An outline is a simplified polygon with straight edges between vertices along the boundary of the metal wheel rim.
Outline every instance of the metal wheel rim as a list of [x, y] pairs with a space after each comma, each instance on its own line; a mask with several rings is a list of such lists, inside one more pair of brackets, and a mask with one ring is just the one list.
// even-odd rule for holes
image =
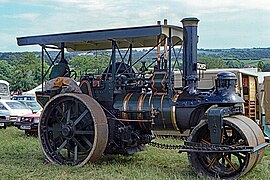
[[[258, 125], [251, 119], [245, 116], [241, 115], [234, 115], [236, 116], [231, 116], [231, 118], [235, 118], [241, 121], [247, 125], [248, 126], [249, 126], [252, 131], [253, 134], [256, 139], [256, 146], [264, 143], [265, 142], [264, 135], [262, 131]], [[256, 153], [257, 157], [253, 166], [253, 167], [249, 168], [251, 169], [257, 165], [261, 160], [264, 155], [265, 148], [263, 148], [258, 151], [254, 153], [255, 155]]]
[[90, 161], [96, 161], [101, 157], [106, 147], [108, 138], [108, 127], [106, 117], [100, 105], [92, 98], [83, 94], [76, 94], [68, 93], [58, 95], [53, 98], [47, 103], [41, 116], [39, 127], [39, 136], [42, 149], [46, 157], [50, 162], [67, 165], [77, 166], [81, 166]]
[[[189, 160], [192, 166], [193, 170], [201, 176], [205, 176], [205, 175], [214, 177], [219, 178], [227, 179], [236, 178], [244, 174], [249, 171], [251, 167], [253, 167], [256, 161], [257, 156], [256, 154], [240, 153], [189, 153]], [[225, 131], [223, 129], [223, 144], [228, 144], [232, 145], [234, 143], [236, 146], [237, 141], [241, 140], [241, 145], [248, 145], [252, 146], [256, 144], [256, 143], [253, 137], [246, 133], [251, 129], [244, 129], [240, 126], [245, 126], [245, 128], [249, 128], [243, 122], [239, 121], [235, 122], [235, 119], [229, 118], [224, 118]], [[210, 139], [206, 140], [208, 139], [202, 135], [206, 135], [209, 131], [207, 125], [207, 121], [203, 121], [196, 127], [189, 137], [188, 141], [196, 142], [199, 140], [203, 143], [210, 143]], [[230, 136], [224, 139], [224, 132], [225, 132], [233, 129], [234, 133]], [[198, 162], [194, 162], [194, 157], [196, 157], [197, 161]], [[201, 130], [201, 134], [195, 134], [199, 132]], [[199, 162], [201, 164], [195, 164]]]

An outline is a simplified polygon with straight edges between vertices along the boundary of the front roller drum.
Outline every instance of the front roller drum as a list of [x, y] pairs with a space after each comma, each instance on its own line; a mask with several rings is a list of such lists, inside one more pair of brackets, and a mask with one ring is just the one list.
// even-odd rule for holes
[[[192, 152], [188, 153], [188, 158], [194, 172], [201, 176], [207, 176], [224, 179], [235, 179], [243, 175], [251, 170], [260, 161], [262, 157], [264, 152], [264, 148], [254, 153], [242, 152], [237, 152], [215, 153], [214, 151], [209, 153], [196, 152]], [[243, 116], [231, 116], [223, 119], [222, 140], [221, 139], [222, 145], [236, 146], [248, 146], [255, 147], [259, 145], [264, 143], [264, 136], [262, 132], [256, 123], [250, 119]], [[200, 124], [195, 127], [188, 139], [189, 142], [195, 142], [205, 144], [211, 144], [210, 137], [210, 132], [208, 128], [207, 120], [202, 120]]]
[[38, 131], [41, 145], [43, 152], [48, 160], [53, 163], [76, 166], [81, 166], [89, 161], [93, 162], [97, 160], [102, 156], [107, 144], [108, 138], [108, 128], [107, 119], [103, 110], [97, 101], [91, 97], [84, 94], [67, 93], [57, 95], [48, 102], [44, 108], [40, 121]]

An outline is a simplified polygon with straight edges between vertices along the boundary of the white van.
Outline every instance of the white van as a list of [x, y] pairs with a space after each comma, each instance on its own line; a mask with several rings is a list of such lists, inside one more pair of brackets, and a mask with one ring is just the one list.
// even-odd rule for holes
[[0, 80], [0, 99], [10, 99], [11, 95], [10, 97], [9, 83], [8, 82], [4, 80]]
[[0, 111], [8, 111], [10, 116], [9, 119], [9, 120], [14, 121], [20, 121], [21, 116], [23, 116], [27, 114], [32, 114], [32, 113], [31, 109], [27, 108], [25, 105], [18, 101], [14, 100], [8, 100], [0, 99]]

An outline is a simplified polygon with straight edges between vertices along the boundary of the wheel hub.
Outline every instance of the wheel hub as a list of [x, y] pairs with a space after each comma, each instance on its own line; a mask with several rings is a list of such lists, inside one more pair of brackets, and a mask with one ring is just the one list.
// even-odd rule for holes
[[62, 135], [67, 138], [71, 138], [73, 134], [73, 128], [69, 125], [64, 125], [64, 127], [62, 129]]

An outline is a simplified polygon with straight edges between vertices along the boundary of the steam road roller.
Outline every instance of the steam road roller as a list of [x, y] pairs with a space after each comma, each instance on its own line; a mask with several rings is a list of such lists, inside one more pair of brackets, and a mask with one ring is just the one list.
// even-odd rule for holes
[[[37, 92], [37, 100], [44, 106], [39, 125], [39, 137], [42, 149], [46, 158], [50, 162], [64, 165], [81, 166], [89, 161], [94, 162], [104, 155], [109, 154], [120, 154], [129, 155], [145, 150], [147, 144], [163, 148], [168, 147], [175, 148], [182, 152], [186, 152], [193, 171], [199, 175], [225, 179], [236, 178], [245, 174], [255, 167], [261, 160], [266, 146], [263, 133], [256, 123], [243, 115], [242, 103], [245, 101], [235, 93], [236, 75], [230, 72], [218, 72], [214, 87], [207, 89], [198, 89], [198, 83], [201, 74], [206, 68], [204, 64], [197, 62], [197, 44], [198, 40], [197, 27], [199, 20], [195, 18], [186, 18], [182, 20], [183, 27], [169, 25], [165, 19], [163, 25], [159, 20], [156, 25], [148, 26], [65, 33], [23, 37], [17, 38], [18, 45], [40, 45], [42, 50], [42, 63], [43, 67], [42, 76], [42, 92]], [[94, 52], [101, 50], [106, 53], [110, 52], [110, 58], [107, 66], [100, 74], [87, 73], [80, 76], [79, 86], [75, 80], [77, 73], [70, 69], [68, 62], [65, 58], [65, 51], [83, 51]], [[187, 130], [192, 131], [183, 145], [163, 145], [153, 141], [155, 137], [153, 130], [176, 130], [180, 132]], [[182, 87], [174, 88], [174, 72], [177, 68], [182, 74]], [[137, 59], [133, 57], [133, 48], [144, 48], [145, 54]], [[46, 70], [43, 65], [47, 62], [52, 65]], [[59, 53], [50, 54], [51, 49]], [[182, 55], [182, 69], [179, 61]]]

